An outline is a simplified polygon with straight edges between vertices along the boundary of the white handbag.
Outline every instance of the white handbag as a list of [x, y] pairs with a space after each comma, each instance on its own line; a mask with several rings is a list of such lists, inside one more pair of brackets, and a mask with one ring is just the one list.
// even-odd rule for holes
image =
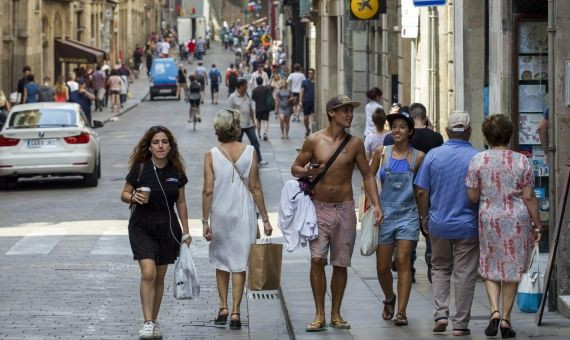
[[360, 242], [361, 240], [360, 251], [361, 255], [365, 256], [369, 256], [373, 254], [376, 250], [378, 245], [378, 226], [375, 226], [374, 221], [373, 210], [371, 206], [361, 217], [361, 225]]
[[[526, 273], [523, 273], [521, 281], [519, 284], [517, 295], [517, 304], [521, 312], [534, 313], [538, 310], [542, 299], [544, 287], [544, 278], [543, 274], [541, 275], [539, 263], [539, 248], [537, 243], [534, 247], [530, 262], [529, 267]], [[533, 264], [536, 264], [535, 269], [533, 269]]]

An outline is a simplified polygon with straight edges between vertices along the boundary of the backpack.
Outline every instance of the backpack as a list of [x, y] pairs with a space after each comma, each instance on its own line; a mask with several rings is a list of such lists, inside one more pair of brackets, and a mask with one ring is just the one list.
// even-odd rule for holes
[[194, 81], [190, 83], [190, 85], [189, 89], [191, 93], [199, 93], [201, 90], [201, 86], [198, 82]]
[[230, 87], [237, 87], [238, 79], [238, 77], [235, 71], [231, 72], [230, 71], [229, 78], [229, 83]]
[[212, 68], [209, 73], [209, 77], [212, 82], [216, 82], [217, 83], [219, 79], [217, 70], [213, 70]]

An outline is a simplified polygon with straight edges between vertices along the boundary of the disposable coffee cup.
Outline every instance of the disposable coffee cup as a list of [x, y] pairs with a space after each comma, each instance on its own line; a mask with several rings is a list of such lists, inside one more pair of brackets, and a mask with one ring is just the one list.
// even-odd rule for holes
[[143, 194], [144, 198], [143, 204], [144, 203], [148, 203], [151, 190], [150, 188], [146, 187], [141, 187], [136, 190]]

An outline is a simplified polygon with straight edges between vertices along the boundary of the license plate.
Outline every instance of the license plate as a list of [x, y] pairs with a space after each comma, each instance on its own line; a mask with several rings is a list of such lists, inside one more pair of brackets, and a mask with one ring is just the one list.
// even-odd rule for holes
[[57, 145], [57, 139], [34, 139], [26, 141], [28, 142], [28, 147], [31, 148], [45, 148], [56, 147]]
[[162, 89], [158, 91], [160, 92], [158, 93], [169, 93], [173, 92], [169, 89]]

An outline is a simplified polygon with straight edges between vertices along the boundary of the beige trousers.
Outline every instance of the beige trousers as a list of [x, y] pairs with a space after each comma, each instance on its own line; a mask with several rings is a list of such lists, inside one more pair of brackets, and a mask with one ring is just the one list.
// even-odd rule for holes
[[452, 320], [454, 329], [464, 329], [468, 328], [472, 303], [475, 289], [475, 284], [479, 262], [479, 244], [478, 239], [446, 239], [440, 238], [430, 235], [432, 250], [432, 282], [435, 304], [434, 319], [447, 319], [449, 315], [449, 307], [450, 285], [451, 277], [453, 276], [454, 287], [455, 291], [455, 313]]

